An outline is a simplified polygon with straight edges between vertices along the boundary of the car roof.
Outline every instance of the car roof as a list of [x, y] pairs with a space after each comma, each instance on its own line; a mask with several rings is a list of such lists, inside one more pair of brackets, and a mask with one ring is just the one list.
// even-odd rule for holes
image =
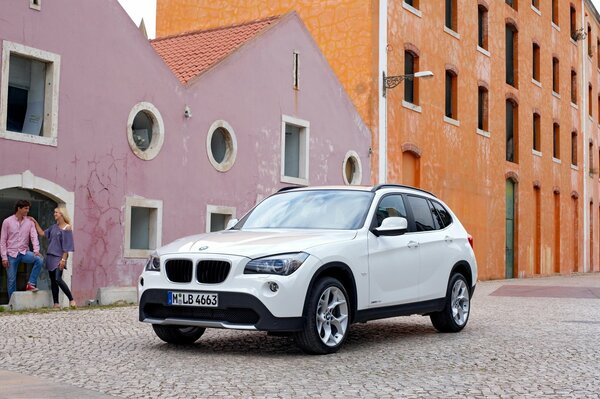
[[430, 192], [419, 188], [406, 185], [394, 184], [381, 184], [373, 186], [363, 186], [353, 185], [349, 186], [345, 185], [316, 186], [301, 187], [297, 186], [290, 186], [281, 188], [278, 192], [282, 192], [291, 190], [296, 191], [332, 190], [360, 191], [371, 192], [376, 192], [381, 190], [392, 191], [394, 190], [411, 191], [422, 194], [424, 193], [436, 198], [436, 196]]

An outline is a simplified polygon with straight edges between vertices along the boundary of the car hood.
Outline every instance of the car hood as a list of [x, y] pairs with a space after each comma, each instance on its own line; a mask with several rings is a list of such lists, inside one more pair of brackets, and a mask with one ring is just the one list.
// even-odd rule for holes
[[299, 230], [263, 229], [247, 231], [232, 230], [189, 236], [177, 240], [158, 249], [158, 256], [184, 252], [233, 255], [254, 258], [275, 254], [297, 252], [304, 251], [310, 253], [310, 248], [321, 245], [351, 240], [356, 237], [357, 231], [323, 230]]

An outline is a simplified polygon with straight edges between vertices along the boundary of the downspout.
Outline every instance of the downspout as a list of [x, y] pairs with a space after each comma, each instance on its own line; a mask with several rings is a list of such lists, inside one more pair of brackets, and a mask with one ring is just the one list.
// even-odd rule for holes
[[[583, 209], [583, 271], [588, 272], [589, 244], [589, 233], [590, 229], [589, 222], [588, 182], [589, 164], [589, 159], [587, 119], [586, 115], [587, 111], [587, 101], [590, 101], [586, 85], [586, 79], [587, 61], [586, 52], [587, 40], [584, 39], [581, 47], [582, 57], [582, 78], [581, 82], [582, 90], [582, 106], [580, 110], [583, 147], [583, 199], [582, 203]], [[581, 26], [582, 32], [587, 32], [585, 21], [585, 0], [581, 0]]]
[[387, 100], [383, 92], [383, 84], [384, 86], [383, 76], [384, 72], [387, 76], [387, 39], [388, 21], [387, 17], [388, 9], [388, 0], [379, 0], [379, 32], [378, 59], [379, 65], [378, 72], [378, 102], [379, 108], [378, 117], [379, 137], [378, 146], [378, 155], [379, 159], [378, 170], [378, 180], [379, 184], [383, 184], [387, 182]]

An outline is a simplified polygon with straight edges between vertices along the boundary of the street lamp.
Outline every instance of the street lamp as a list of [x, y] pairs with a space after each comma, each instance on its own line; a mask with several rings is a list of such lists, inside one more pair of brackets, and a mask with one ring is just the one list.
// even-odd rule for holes
[[411, 74], [392, 76], [386, 76], [385, 71], [382, 71], [382, 100], [383, 111], [380, 107], [380, 126], [383, 125], [383, 129], [380, 129], [379, 136], [379, 183], [383, 184], [387, 183], [387, 100], [386, 95], [387, 89], [391, 89], [397, 86], [405, 80], [413, 80], [417, 78], [430, 78], [434, 76], [433, 71], [422, 71]]
[[383, 95], [385, 98], [387, 89], [390, 89], [395, 87], [405, 80], [413, 80], [416, 78], [430, 78], [434, 76], [433, 71], [422, 71], [411, 74], [391, 76], [386, 76], [385, 71], [383, 71]]

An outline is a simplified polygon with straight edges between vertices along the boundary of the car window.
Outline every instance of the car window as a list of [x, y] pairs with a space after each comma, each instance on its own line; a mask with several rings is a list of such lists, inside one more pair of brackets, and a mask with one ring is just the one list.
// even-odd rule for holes
[[409, 195], [407, 199], [411, 207], [414, 219], [416, 231], [430, 231], [435, 229], [434, 221], [427, 199], [420, 197], [413, 196]]
[[444, 228], [448, 226], [452, 223], [452, 218], [448, 210], [439, 203], [435, 201], [432, 201], [433, 205], [440, 217], [442, 221], [442, 228]]
[[443, 228], [444, 226], [441, 217], [435, 209], [431, 201], [427, 200], [428, 204], [430, 208], [430, 211], [433, 217], [434, 224], [434, 228], [435, 230], [439, 230]]
[[388, 195], [383, 198], [380, 202], [377, 208], [376, 213], [376, 227], [380, 226], [383, 220], [388, 217], [402, 217], [407, 218], [406, 210], [403, 199], [402, 195]]
[[240, 221], [236, 228], [247, 229], [262, 229], [277, 228], [300, 229], [337, 229], [350, 230], [359, 229], [363, 225], [374, 194], [370, 192], [362, 191], [338, 190], [308, 190], [283, 192], [269, 197], [258, 205]]

